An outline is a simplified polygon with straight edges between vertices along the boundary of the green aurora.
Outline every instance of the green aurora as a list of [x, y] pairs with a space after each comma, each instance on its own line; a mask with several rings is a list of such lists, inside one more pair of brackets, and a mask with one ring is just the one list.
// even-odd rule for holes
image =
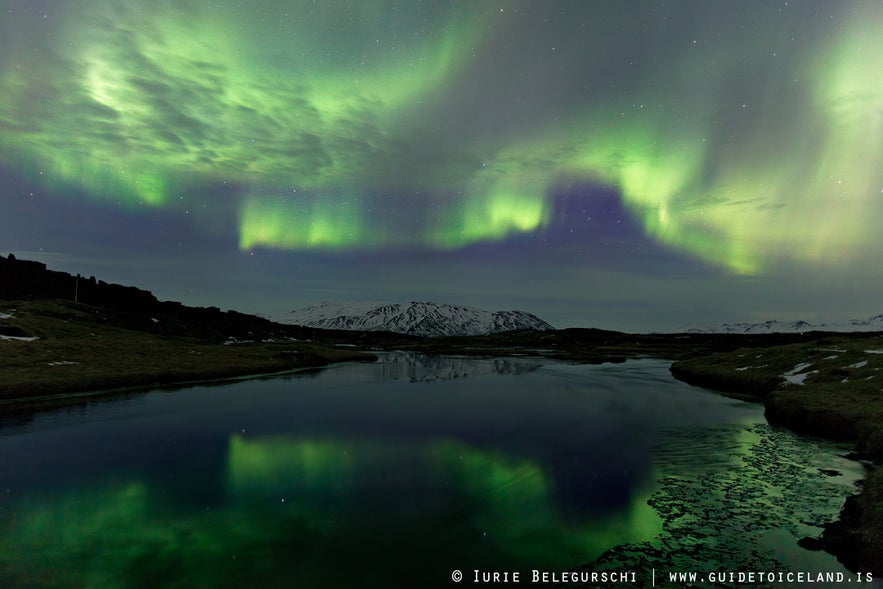
[[[366, 440], [348, 442], [278, 436], [256, 439], [232, 436], [229, 441], [227, 476], [220, 491], [222, 502], [206, 510], [179, 505], [162, 489], [141, 479], [98, 482], [58, 497], [31, 497], [16, 506], [18, 516], [4, 523], [8, 532], [0, 541], [5, 577], [32, 586], [130, 587], [137, 586], [211, 587], [253, 585], [288, 586], [292, 583], [334, 584], [349, 585], [364, 571], [373, 571], [362, 578], [377, 584], [371, 561], [376, 555], [388, 563], [420, 544], [428, 557], [449, 546], [435, 534], [461, 534], [462, 553], [445, 555], [467, 561], [480, 554], [489, 559], [499, 554], [516, 555], [528, 562], [569, 563], [596, 556], [612, 544], [649, 540], [659, 533], [661, 522], [642, 494], [631, 497], [623, 513], [573, 521], [557, 511], [549, 477], [538, 464], [448, 440], [407, 447]], [[387, 488], [378, 499], [377, 513], [352, 514], [347, 511], [370, 502], [376, 481], [401, 471], [402, 459], [416, 468], [396, 476], [427, 489], [452, 487], [456, 498], [415, 520], [407, 497], [400, 497]], [[480, 530], [492, 530], [491, 538], [484, 538]]]
[[[833, 479], [821, 466], [830, 464], [830, 454], [790, 433], [752, 424], [752, 418], [733, 428], [704, 429], [688, 434], [706, 450], [701, 466], [677, 435], [661, 443], [659, 464], [647, 472], [618, 508], [584, 512], [567, 508], [557, 495], [555, 478], [538, 461], [441, 437], [411, 444], [367, 438], [302, 438], [286, 434], [255, 437], [235, 434], [228, 437], [223, 472], [217, 479], [195, 472], [185, 486], [163, 475], [116, 474], [41, 493], [20, 494], [0, 520], [5, 532], [0, 538], [0, 559], [4, 578], [17, 586], [148, 587], [289, 586], [293, 584], [333, 586], [383, 586], [409, 577], [445, 581], [455, 565], [470, 571], [471, 562], [531, 563], [535, 567], [569, 567], [604, 555], [599, 568], [639, 570], [695, 565], [697, 554], [708, 555], [716, 566], [737, 569], [747, 552], [770, 566], [780, 566], [769, 549], [771, 528], [786, 524], [794, 538], [812, 532], [819, 513], [836, 514], [862, 467], [841, 458], [845, 474]], [[197, 504], [177, 494], [191, 484], [203, 491]]]
[[[859, 1], [821, 8], [813, 3], [724, 5], [716, 15], [706, 3], [665, 9], [641, 2], [641, 14], [624, 14], [611, 3], [577, 7], [584, 20], [558, 25], [558, 48], [532, 19], [553, 19], [556, 11], [531, 4], [350, 2], [314, 5], [262, 1], [245, 10], [236, 3], [91, 1], [58, 3], [44, 12], [4, 1], [0, 71], [0, 157], [46, 189], [138, 213], [157, 209], [194, 216], [205, 231], [234, 231], [241, 249], [354, 250], [412, 247], [452, 250], [474, 243], [549, 231], [555, 214], [552, 193], [572, 184], [614, 188], [650, 238], [732, 272], [756, 275], [775, 259], [811, 265], [841, 264], [876, 252], [883, 186], [883, 39], [883, 4]], [[399, 223], [394, 211], [408, 211]]]

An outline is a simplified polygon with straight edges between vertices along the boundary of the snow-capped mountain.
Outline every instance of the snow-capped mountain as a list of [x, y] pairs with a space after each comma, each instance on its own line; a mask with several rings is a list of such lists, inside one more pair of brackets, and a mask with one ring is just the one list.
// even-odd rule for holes
[[783, 322], [774, 320], [761, 323], [738, 323], [687, 329], [688, 333], [727, 333], [750, 334], [775, 333], [800, 333], [814, 331], [845, 332], [883, 332], [883, 313], [864, 320], [852, 320], [845, 323], [823, 323], [813, 324], [805, 321]]
[[411, 302], [406, 304], [375, 304], [345, 305], [330, 303], [321, 303], [293, 311], [280, 320], [285, 323], [328, 329], [368, 331], [387, 331], [428, 337], [480, 335], [520, 329], [549, 330], [554, 329], [551, 325], [529, 313], [518, 311], [503, 311], [491, 312], [468, 307], [427, 302]]

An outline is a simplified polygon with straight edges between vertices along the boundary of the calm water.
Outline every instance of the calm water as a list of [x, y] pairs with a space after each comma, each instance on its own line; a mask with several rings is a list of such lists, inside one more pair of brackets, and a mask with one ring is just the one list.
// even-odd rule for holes
[[391, 354], [375, 365], [346, 365], [289, 376], [143, 394], [0, 421], [0, 587], [452, 587], [452, 570], [466, 571], [463, 585], [472, 585], [474, 571], [521, 571], [522, 584], [530, 585], [530, 570], [559, 571], [594, 562], [593, 567], [638, 570], [639, 583], [649, 583], [649, 570], [845, 570], [830, 556], [797, 548], [799, 537], [819, 534], [819, 524], [834, 518], [861, 473], [860, 466], [837, 456], [843, 448], [809, 441], [766, 425], [759, 405], [740, 402], [679, 383], [669, 376], [665, 361], [644, 360], [615, 365], [579, 366], [528, 360], [482, 360]]

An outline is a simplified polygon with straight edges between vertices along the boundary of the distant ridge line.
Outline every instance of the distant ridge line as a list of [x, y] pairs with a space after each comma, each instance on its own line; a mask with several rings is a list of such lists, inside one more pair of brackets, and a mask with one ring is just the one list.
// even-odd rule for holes
[[726, 323], [703, 327], [694, 327], [686, 330], [685, 333], [736, 334], [789, 333], [803, 333], [816, 331], [823, 332], [883, 332], [883, 314], [879, 314], [867, 319], [856, 319], [843, 323], [823, 323], [815, 324], [801, 320], [790, 322], [784, 322], [776, 320], [754, 323], [743, 322], [739, 323]]
[[408, 303], [377, 304], [373, 303], [351, 304], [320, 303], [293, 311], [281, 319], [286, 323], [326, 329], [365, 331], [385, 331], [427, 337], [483, 335], [516, 330], [554, 330], [553, 326], [533, 314], [522, 311], [490, 311], [459, 305], [442, 304], [424, 301], [412, 301]]

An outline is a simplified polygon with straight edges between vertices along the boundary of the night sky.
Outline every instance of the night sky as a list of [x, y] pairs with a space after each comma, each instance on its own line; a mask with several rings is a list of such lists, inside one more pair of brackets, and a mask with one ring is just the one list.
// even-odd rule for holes
[[559, 2], [328, 1], [47, 0], [0, 2], [0, 252], [47, 262], [51, 268], [148, 288], [160, 298], [272, 315], [319, 301], [345, 302], [422, 300], [533, 312], [558, 327], [589, 326], [636, 331], [671, 330], [724, 321], [796, 320], [834, 321], [883, 313], [883, 1]]

